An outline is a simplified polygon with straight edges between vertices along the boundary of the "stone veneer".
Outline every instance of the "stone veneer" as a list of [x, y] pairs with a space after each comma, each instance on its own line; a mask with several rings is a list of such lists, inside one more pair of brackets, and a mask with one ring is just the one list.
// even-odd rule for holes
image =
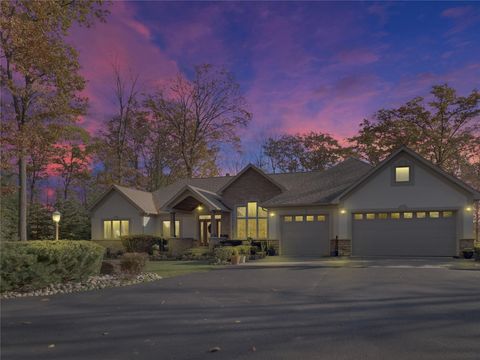
[[331, 253], [333, 253], [334, 252], [336, 248], [335, 243], [338, 242], [338, 256], [351, 256], [352, 252], [352, 248], [351, 241], [350, 239], [332, 239], [330, 243]]

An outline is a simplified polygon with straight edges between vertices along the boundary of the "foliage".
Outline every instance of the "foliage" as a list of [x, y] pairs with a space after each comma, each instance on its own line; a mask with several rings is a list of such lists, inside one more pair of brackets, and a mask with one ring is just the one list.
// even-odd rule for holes
[[127, 252], [146, 253], [151, 253], [152, 247], [155, 244], [160, 244], [162, 238], [157, 236], [144, 234], [135, 234], [133, 235], [123, 236], [121, 239], [123, 245]]
[[18, 239], [18, 194], [14, 191], [14, 187], [5, 182], [6, 177], [4, 172], [2, 174], [1, 181], [1, 185], [0, 217], [0, 242], [9, 241], [13, 241]]
[[79, 281], [99, 273], [104, 251], [102, 247], [89, 241], [58, 240], [58, 241], [5, 242], [1, 247], [2, 255], [0, 263], [1, 290], [23, 289], [30, 288], [40, 288], [52, 284], [70, 281]]
[[145, 254], [143, 253], [130, 252], [125, 254], [121, 257], [120, 264], [121, 270], [126, 273], [133, 275], [140, 274], [145, 267], [147, 258]]
[[356, 153], [372, 163], [377, 164], [396, 148], [402, 145], [407, 145], [443, 169], [460, 176], [468, 171], [474, 162], [478, 167], [480, 148], [480, 123], [478, 119], [480, 112], [480, 94], [476, 89], [467, 96], [459, 96], [454, 89], [445, 84], [433, 86], [431, 92], [432, 100], [426, 103], [424, 97], [417, 97], [397, 108], [379, 110], [375, 115], [373, 121], [365, 120], [361, 123], [359, 134], [349, 139], [353, 143]]
[[236, 251], [234, 247], [232, 246], [222, 246], [220, 247], [216, 247], [214, 250], [214, 258], [216, 261], [221, 263], [229, 261], [232, 256]]
[[[66, 200], [59, 198], [54, 206], [62, 215], [59, 225], [59, 232], [60, 238], [76, 240], [85, 239], [91, 239], [91, 228], [90, 215], [86, 207], [76, 198], [73, 197]], [[50, 224], [51, 222], [51, 212], [49, 212]]]
[[236, 249], [239, 255], [244, 255], [248, 256], [252, 254], [252, 250], [255, 251], [256, 247], [248, 245], [241, 245], [235, 247], [235, 251]]
[[[29, 239], [34, 240], [50, 240], [54, 239], [55, 235], [55, 228], [54, 224], [52, 220], [52, 210], [45, 206], [45, 205], [38, 202], [33, 202], [35, 203], [31, 203], [28, 209], [28, 233]], [[68, 237], [59, 236], [61, 237], [59, 238], [68, 239]], [[63, 227], [63, 217], [61, 224]], [[83, 237], [83, 239], [87, 239], [89, 237]]]
[[342, 147], [337, 140], [327, 134], [312, 132], [306, 134], [284, 135], [278, 138], [267, 138], [263, 145], [263, 151], [268, 160], [268, 164], [274, 173], [278, 171], [283, 172], [293, 172], [317, 170], [323, 170], [335, 164], [344, 158], [349, 154], [349, 149]]

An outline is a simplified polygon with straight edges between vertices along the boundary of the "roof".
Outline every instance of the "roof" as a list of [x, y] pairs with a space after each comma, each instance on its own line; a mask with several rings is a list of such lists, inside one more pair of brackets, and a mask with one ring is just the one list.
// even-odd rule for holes
[[480, 192], [470, 186], [459, 179], [446, 172], [423, 157], [414, 151], [405, 146], [402, 146], [393, 152], [385, 159], [375, 167], [371, 168], [371, 170], [362, 176], [350, 186], [337, 196], [336, 200], [339, 200], [352, 192], [356, 189], [368, 179], [382, 169], [394, 158], [403, 152], [409, 155], [436, 173], [445, 178], [468, 193], [472, 194], [475, 200], [480, 200]]
[[287, 190], [273, 198], [263, 202], [261, 206], [270, 207], [296, 206], [329, 204], [342, 192], [372, 168], [369, 164], [355, 158], [350, 158], [335, 166], [326, 170], [300, 173], [271, 174], [270, 176], [283, 185]]
[[219, 195], [213, 192], [209, 191], [190, 185], [186, 185], [174, 195], [177, 195], [161, 207], [167, 209], [174, 206], [177, 202], [178, 196], [186, 192], [190, 192], [195, 198], [203, 203], [212, 210], [223, 211], [229, 211], [230, 209], [222, 203], [221, 199]]
[[91, 205], [90, 210], [93, 210], [107, 195], [113, 191], [117, 191], [125, 198], [134, 206], [141, 211], [147, 214], [158, 214], [158, 212], [154, 202], [152, 193], [117, 185], [113, 185], [103, 194]]
[[252, 170], [256, 172], [265, 178], [276, 186], [281, 190], [284, 192], [285, 188], [282, 184], [275, 180], [275, 177], [271, 176], [252, 164], [249, 164], [241, 170], [237, 175], [230, 178], [230, 180], [225, 183], [218, 191], [220, 194], [236, 181], [245, 173], [249, 170]]

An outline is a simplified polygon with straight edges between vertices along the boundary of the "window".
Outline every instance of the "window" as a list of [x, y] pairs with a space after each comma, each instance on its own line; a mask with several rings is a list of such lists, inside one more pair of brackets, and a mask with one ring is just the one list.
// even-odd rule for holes
[[399, 166], [395, 167], [395, 182], [400, 183], [405, 183], [410, 181], [410, 167], [408, 166]]
[[[258, 202], [248, 202], [246, 206], [238, 206], [236, 209], [236, 218], [237, 239], [244, 239], [249, 238], [258, 239], [267, 239], [267, 233], [268, 223], [267, 221], [268, 213], [266, 209], [258, 206]], [[288, 221], [285, 216], [284, 221]]]
[[375, 214], [373, 213], [367, 213], [366, 215], [366, 219], [369, 220], [374, 220], [375, 218]]
[[354, 219], [357, 220], [363, 220], [363, 214], [354, 214]]
[[303, 220], [303, 216], [295, 216], [295, 222], [302, 222]]
[[438, 211], [430, 211], [429, 213], [429, 217], [432, 218], [439, 218], [439, 214], [440, 215]]
[[379, 217], [377, 218], [383, 220], [388, 218], [388, 214], [386, 213], [378, 213], [377, 217]]
[[314, 216], [312, 215], [307, 215], [306, 217], [306, 221], [309, 222], [313, 222], [314, 220]]
[[104, 220], [103, 224], [104, 230], [104, 239], [118, 239], [122, 236], [129, 235], [129, 220]]
[[426, 217], [426, 212], [416, 212], [416, 218], [421, 219], [422, 219]]
[[[171, 237], [170, 224], [171, 223], [168, 219], [167, 221], [163, 221], [162, 226], [162, 231], [163, 237]], [[180, 221], [176, 220], [175, 223], [175, 235], [176, 237], [180, 237]]]
[[292, 222], [292, 216], [284, 216], [284, 222]]
[[322, 222], [326, 221], [326, 216], [324, 215], [318, 215], [317, 218], [318, 221]]
[[400, 213], [398, 212], [393, 212], [395, 213], [391, 213], [391, 219], [400, 219]]
[[[211, 215], [199, 215], [199, 219], [202, 220], [211, 220]], [[215, 219], [220, 220], [221, 220], [221, 215], [215, 215]]]
[[413, 213], [411, 212], [404, 212], [403, 214], [403, 218], [406, 219], [412, 219], [413, 217]]
[[453, 216], [453, 212], [451, 211], [443, 211], [442, 215], [444, 218], [448, 218]]

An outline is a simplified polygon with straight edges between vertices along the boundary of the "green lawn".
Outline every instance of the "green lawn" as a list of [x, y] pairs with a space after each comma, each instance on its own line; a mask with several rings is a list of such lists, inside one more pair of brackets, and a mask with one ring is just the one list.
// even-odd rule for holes
[[149, 272], [153, 272], [158, 274], [164, 278], [177, 276], [186, 274], [194, 272], [203, 272], [211, 270], [215, 268], [219, 268], [219, 266], [210, 264], [204, 261], [149, 261], [146, 266], [145, 271]]

